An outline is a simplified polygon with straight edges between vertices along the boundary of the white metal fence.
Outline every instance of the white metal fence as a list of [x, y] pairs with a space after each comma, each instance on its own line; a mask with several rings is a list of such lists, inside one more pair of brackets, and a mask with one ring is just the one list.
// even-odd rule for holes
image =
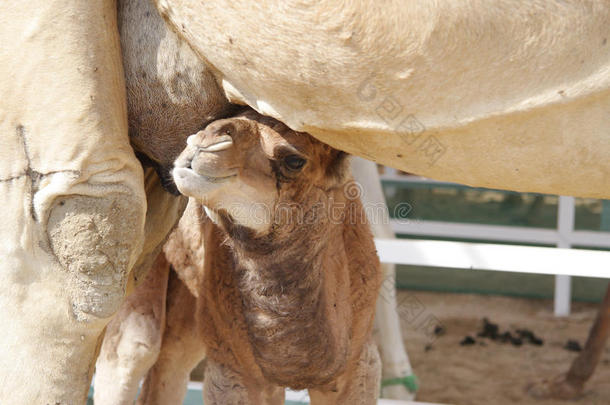
[[[475, 239], [492, 242], [510, 242], [518, 244], [544, 244], [558, 246], [553, 248], [510, 245], [478, 244], [474, 243], [418, 240], [377, 240], [378, 250], [382, 261], [400, 264], [545, 274], [555, 274], [555, 294], [554, 311], [557, 316], [569, 315], [571, 298], [571, 276], [610, 278], [610, 252], [579, 249], [570, 249], [574, 246], [584, 246], [610, 249], [610, 232], [588, 231], [574, 230], [575, 205], [573, 197], [561, 196], [559, 199], [556, 229], [539, 229], [516, 226], [507, 226], [457, 223], [425, 220], [409, 221], [391, 220], [393, 229], [397, 234], [424, 237]], [[400, 176], [390, 169], [389, 173], [381, 176], [383, 180], [388, 180], [409, 184], [452, 185], [414, 176]]]

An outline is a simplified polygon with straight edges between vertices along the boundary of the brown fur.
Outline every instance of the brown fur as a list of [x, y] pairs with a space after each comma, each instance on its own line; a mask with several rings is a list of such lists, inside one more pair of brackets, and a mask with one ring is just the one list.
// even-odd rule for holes
[[[244, 375], [257, 375], [258, 367], [268, 381], [278, 385], [302, 388], [316, 387], [328, 383], [344, 370], [351, 356], [359, 356], [361, 347], [368, 336], [376, 291], [376, 257], [368, 229], [352, 229], [354, 225], [319, 223], [294, 230], [288, 239], [289, 243], [279, 241], [283, 248], [267, 255], [267, 245], [273, 245], [274, 238], [262, 243], [262, 254], [256, 249], [244, 248], [244, 240], [236, 240], [207, 219], [202, 225], [202, 232], [210, 232], [205, 248], [210, 254], [206, 256], [202, 300], [203, 319], [211, 319], [211, 323], [202, 325], [202, 335], [209, 349], [208, 356], [222, 363], [227, 363], [226, 351], [238, 356], [253, 357], [257, 366], [239, 358], [229, 362], [232, 369], [246, 371]], [[349, 202], [348, 210], [362, 209], [358, 202]], [[172, 261], [172, 252], [166, 252]]]
[[[266, 175], [273, 189], [262, 191], [275, 194], [275, 206], [293, 204], [292, 214], [273, 215], [267, 231], [257, 231], [237, 222], [229, 213], [217, 208], [214, 196], [206, 200], [206, 208], [217, 221], [210, 220], [200, 203], [191, 202], [177, 230], [173, 234], [163, 250], [179, 277], [171, 279], [168, 287], [167, 320], [160, 357], [146, 379], [140, 403], [164, 403], [180, 400], [163, 389], [187, 378], [189, 371], [206, 352], [208, 359], [204, 395], [206, 404], [246, 404], [282, 403], [282, 387], [309, 388], [319, 403], [375, 403], [379, 386], [379, 358], [371, 339], [374, 310], [381, 274], [372, 236], [360, 200], [349, 198], [344, 189], [351, 177], [343, 155], [305, 134], [292, 131], [273, 120], [248, 112], [234, 119], [222, 120], [209, 126], [196, 140], [204, 144], [231, 124], [235, 151], [222, 151], [209, 158], [218, 167], [223, 156], [230, 156], [233, 164], [244, 161], [245, 180], [239, 172], [237, 183]], [[282, 153], [291, 147], [307, 158], [307, 163], [299, 173], [288, 173], [280, 166]], [[181, 157], [183, 165], [197, 166], [198, 154], [187, 149]]]

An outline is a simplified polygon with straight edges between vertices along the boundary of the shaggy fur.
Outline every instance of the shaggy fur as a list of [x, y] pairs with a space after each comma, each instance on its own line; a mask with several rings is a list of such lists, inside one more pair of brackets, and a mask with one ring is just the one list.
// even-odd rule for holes
[[[345, 155], [304, 134], [292, 131], [280, 123], [249, 111], [234, 118], [217, 121], [189, 140], [189, 145], [175, 165], [193, 171], [193, 176], [204, 176], [211, 184], [219, 173], [226, 174], [226, 167], [238, 168], [235, 178], [198, 194], [175, 173], [177, 188], [193, 190], [193, 197], [178, 227], [164, 248], [167, 259], [175, 270], [168, 283], [166, 320], [158, 359], [146, 377], [139, 403], [179, 403], [182, 399], [189, 372], [203, 357], [208, 356], [203, 398], [206, 404], [283, 404], [283, 387], [309, 388], [313, 404], [374, 404], [378, 395], [380, 374], [379, 356], [370, 336], [381, 272], [372, 237], [361, 202], [345, 191], [351, 180]], [[239, 211], [233, 216], [228, 199], [242, 203], [240, 191], [250, 180], [260, 184], [260, 193], [247, 193], [254, 201], [265, 196], [273, 209], [265, 226], [254, 229], [240, 221]], [[215, 152], [201, 152], [220, 139], [225, 139], [228, 132], [233, 142], [231, 148]], [[285, 165], [286, 154], [302, 156], [307, 162], [298, 170], [289, 170]], [[163, 274], [169, 265], [153, 271]]]

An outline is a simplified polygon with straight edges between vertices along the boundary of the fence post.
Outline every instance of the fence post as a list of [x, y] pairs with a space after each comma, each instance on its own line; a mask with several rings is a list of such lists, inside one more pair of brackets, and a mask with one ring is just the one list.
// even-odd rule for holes
[[[571, 248], [571, 240], [570, 235], [574, 229], [575, 201], [574, 197], [560, 196], [559, 198], [557, 228], [558, 226], [559, 240], [556, 247], [563, 248]], [[569, 316], [571, 307], [571, 276], [561, 275], [555, 275], [554, 303], [554, 312], [555, 316]]]

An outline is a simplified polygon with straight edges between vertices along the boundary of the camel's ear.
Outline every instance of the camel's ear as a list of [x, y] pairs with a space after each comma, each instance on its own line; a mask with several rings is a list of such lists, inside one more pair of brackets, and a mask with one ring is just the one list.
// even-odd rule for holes
[[333, 150], [331, 156], [331, 162], [327, 168], [326, 173], [328, 177], [333, 179], [339, 184], [345, 182], [350, 172], [349, 154], [345, 152], [337, 150]]

